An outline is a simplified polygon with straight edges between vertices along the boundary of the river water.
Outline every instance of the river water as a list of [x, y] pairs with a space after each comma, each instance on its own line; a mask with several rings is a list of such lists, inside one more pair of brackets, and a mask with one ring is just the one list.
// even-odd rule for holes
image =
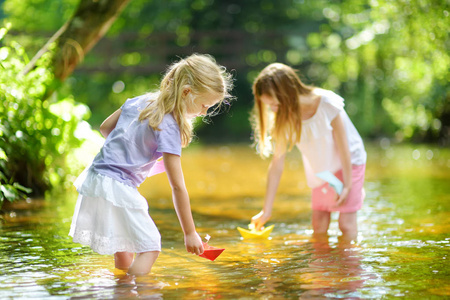
[[269, 240], [243, 240], [236, 227], [246, 227], [251, 217], [261, 209], [265, 186], [265, 174], [270, 160], [261, 160], [247, 145], [211, 146], [194, 145], [183, 151], [183, 166], [197, 228], [201, 236], [211, 235], [210, 245], [227, 249], [214, 262], [189, 254], [184, 250], [182, 233], [172, 205], [171, 194], [165, 174], [161, 174], [148, 179], [138, 190], [148, 199], [150, 213], [162, 235], [162, 251], [150, 275], [134, 278], [114, 268], [113, 257], [97, 255], [88, 248], [72, 242], [68, 235], [76, 194], [74, 190], [55, 192], [45, 198], [16, 204], [4, 212], [0, 228], [0, 299], [121, 299], [132, 298], [155, 299], [433, 299], [450, 298], [450, 150], [426, 145], [408, 145], [392, 146], [386, 141], [366, 146], [369, 155], [365, 187], [367, 196], [363, 208], [358, 214], [359, 234], [357, 243], [348, 244], [339, 239], [337, 216], [333, 215], [328, 237], [312, 238], [309, 190], [305, 183], [301, 160], [297, 151], [288, 155], [272, 217], [267, 225], [276, 224]]

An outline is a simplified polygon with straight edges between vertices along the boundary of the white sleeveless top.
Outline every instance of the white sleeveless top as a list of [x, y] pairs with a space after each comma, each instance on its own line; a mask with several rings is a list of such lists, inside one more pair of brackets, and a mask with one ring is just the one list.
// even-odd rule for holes
[[366, 163], [367, 156], [362, 139], [355, 127], [344, 110], [344, 99], [332, 91], [316, 88], [312, 92], [321, 97], [316, 113], [311, 118], [302, 121], [302, 128], [301, 139], [297, 146], [301, 152], [308, 186], [314, 188], [324, 184], [323, 180], [314, 175], [320, 172], [327, 171], [334, 173], [342, 168], [342, 164], [333, 137], [333, 130], [331, 123], [339, 113], [344, 123], [351, 157], [351, 165], [361, 165]]

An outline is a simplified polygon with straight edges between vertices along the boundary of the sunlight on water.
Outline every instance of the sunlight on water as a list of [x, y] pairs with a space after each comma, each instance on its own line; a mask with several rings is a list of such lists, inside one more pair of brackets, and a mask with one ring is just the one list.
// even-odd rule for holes
[[446, 149], [421, 146], [393, 146], [384, 140], [379, 144], [368, 147], [369, 160], [366, 177], [366, 201], [358, 216], [360, 232], [357, 243], [350, 244], [340, 240], [335, 214], [327, 237], [313, 237], [310, 222], [310, 201], [300, 158], [297, 152], [289, 154], [272, 217], [267, 225], [276, 224], [269, 240], [243, 240], [235, 228], [247, 226], [251, 217], [261, 209], [265, 187], [265, 174], [270, 160], [262, 160], [247, 146], [191, 147], [183, 152], [183, 166], [198, 232], [204, 238], [208, 233], [211, 237], [210, 245], [227, 249], [213, 262], [186, 252], [183, 245], [183, 235], [174, 211], [166, 176], [161, 174], [147, 180], [138, 190], [149, 200], [150, 213], [161, 233], [163, 250], [150, 275], [135, 278], [113, 268], [113, 257], [97, 255], [88, 248], [72, 243], [68, 233], [76, 196], [74, 192], [49, 195], [46, 200], [35, 200], [14, 205], [4, 210], [0, 233], [0, 299], [130, 298], [137, 297], [152, 299], [269, 299], [297, 298], [304, 299], [374, 299], [389, 298], [426, 299], [450, 296], [449, 268], [450, 230], [450, 151]]

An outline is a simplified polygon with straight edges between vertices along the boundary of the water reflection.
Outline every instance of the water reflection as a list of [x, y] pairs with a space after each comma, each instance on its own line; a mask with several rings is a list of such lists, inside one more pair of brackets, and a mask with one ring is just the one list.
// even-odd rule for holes
[[303, 246], [307, 248], [310, 256], [306, 267], [300, 267], [294, 271], [298, 276], [301, 289], [307, 290], [301, 294], [301, 299], [307, 299], [311, 297], [317, 297], [321, 296], [351, 299], [361, 299], [361, 294], [359, 291], [364, 285], [365, 281], [376, 276], [373, 274], [367, 274], [363, 268], [361, 263], [362, 257], [359, 246], [344, 238], [340, 237], [335, 245], [329, 242], [329, 237], [326, 235], [314, 235], [308, 244]]
[[244, 252], [243, 259], [246, 259], [251, 262], [251, 269], [254, 274], [254, 281], [252, 284], [252, 290], [255, 296], [263, 298], [265, 296], [270, 295], [275, 298], [283, 296], [283, 288], [282, 290], [283, 281], [282, 277], [276, 275], [281, 269], [284, 262], [284, 257], [279, 256], [276, 250], [277, 245], [269, 239], [267, 240], [242, 240], [242, 247]]
[[118, 298], [133, 298], [156, 299], [163, 299], [163, 295], [160, 290], [169, 285], [168, 284], [151, 278], [150, 276], [137, 277], [132, 275], [129, 275], [123, 272], [116, 270], [115, 279], [114, 295]]

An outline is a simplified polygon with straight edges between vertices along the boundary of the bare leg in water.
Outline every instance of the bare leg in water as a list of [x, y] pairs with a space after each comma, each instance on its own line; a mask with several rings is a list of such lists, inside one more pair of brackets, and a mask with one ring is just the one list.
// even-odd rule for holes
[[314, 232], [314, 234], [326, 234], [330, 223], [330, 212], [315, 210], [313, 210], [312, 215], [312, 225]]
[[122, 270], [128, 270], [127, 273], [131, 275], [145, 275], [149, 273], [160, 252], [158, 251], [151, 251], [149, 252], [137, 253], [133, 261], [134, 254], [129, 252], [119, 252], [115, 253], [115, 267]]
[[126, 270], [129, 268], [133, 261], [134, 255], [134, 253], [130, 252], [117, 252], [114, 254], [115, 264], [115, 268], [122, 270]]
[[357, 223], [357, 214], [358, 213], [355, 212], [351, 213], [340, 213], [339, 218], [339, 227], [342, 233], [343, 238], [348, 241], [356, 241], [358, 232]]

